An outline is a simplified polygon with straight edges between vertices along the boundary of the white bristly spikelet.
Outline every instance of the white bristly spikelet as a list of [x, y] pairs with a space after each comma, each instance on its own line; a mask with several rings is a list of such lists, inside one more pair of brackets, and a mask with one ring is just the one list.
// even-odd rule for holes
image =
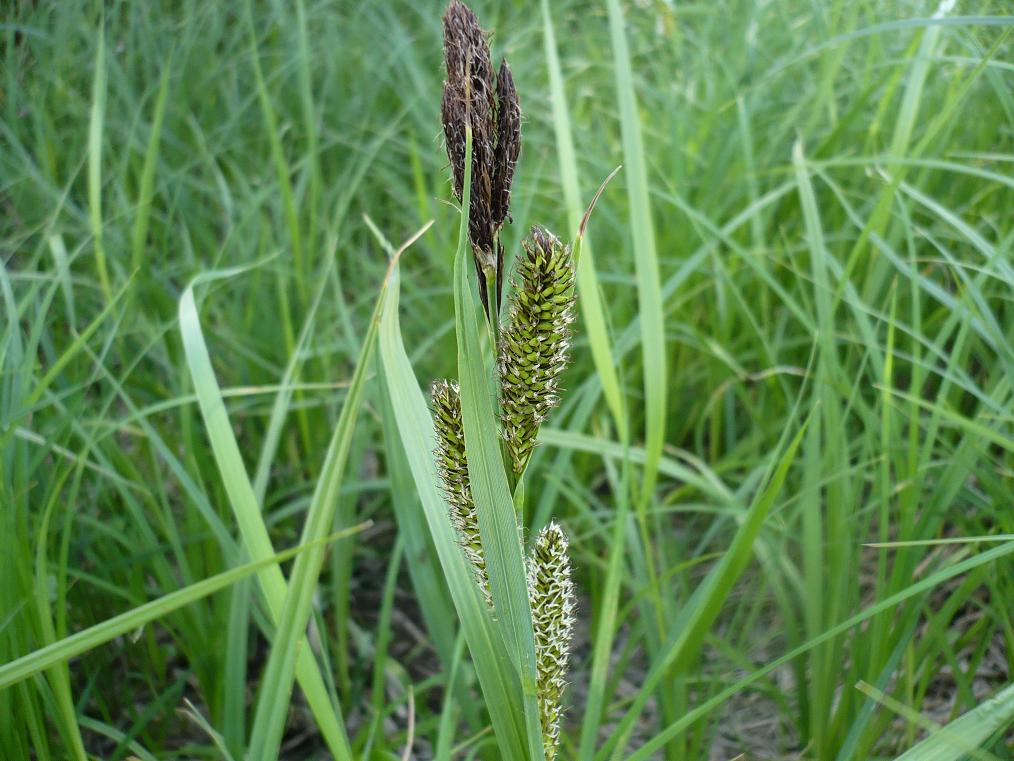
[[436, 459], [439, 474], [441, 478], [452, 524], [457, 532], [459, 543], [471, 567], [488, 606], [492, 609], [492, 600], [476, 510], [471, 491], [465, 449], [463, 425], [458, 384], [445, 380], [439, 380], [432, 384], [431, 393], [437, 442]]
[[570, 645], [573, 627], [574, 595], [566, 536], [557, 523], [552, 522], [540, 532], [528, 562], [528, 583], [536, 647], [537, 690], [543, 739], [547, 761], [553, 761], [557, 753], [559, 742], [559, 728], [562, 711], [562, 695], [565, 688]]

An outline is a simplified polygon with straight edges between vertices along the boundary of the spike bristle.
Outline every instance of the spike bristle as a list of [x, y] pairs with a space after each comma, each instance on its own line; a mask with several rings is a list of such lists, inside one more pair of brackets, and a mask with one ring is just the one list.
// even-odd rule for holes
[[523, 244], [524, 252], [519, 258], [517, 277], [512, 297], [509, 322], [501, 335], [498, 364], [501, 384], [501, 414], [502, 432], [516, 474], [522, 474], [533, 449], [539, 426], [558, 402], [559, 379], [568, 362], [569, 326], [573, 319], [575, 273], [570, 249], [542, 227], [535, 227]]
[[560, 526], [553, 521], [540, 532], [528, 564], [528, 583], [536, 646], [536, 668], [537, 690], [544, 745], [547, 761], [553, 761], [559, 745], [559, 727], [562, 714], [562, 696], [564, 691], [574, 619], [575, 598], [572, 581], [567, 539]]
[[459, 387], [455, 383], [445, 380], [437, 380], [432, 385], [431, 392], [437, 441], [436, 460], [450, 514], [451, 521], [457, 533], [460, 545], [471, 567], [488, 605], [492, 608], [492, 601], [477, 516], [470, 486], [460, 405]]

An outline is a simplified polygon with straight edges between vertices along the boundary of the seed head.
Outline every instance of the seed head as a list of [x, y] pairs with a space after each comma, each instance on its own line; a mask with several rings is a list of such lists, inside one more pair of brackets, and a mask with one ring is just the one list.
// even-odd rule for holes
[[553, 521], [540, 532], [528, 564], [528, 584], [536, 646], [536, 680], [542, 732], [547, 761], [552, 761], [556, 755], [559, 742], [559, 727], [562, 710], [561, 698], [565, 688], [570, 644], [574, 622], [573, 613], [575, 605], [567, 539], [559, 525]]
[[494, 74], [487, 34], [481, 27], [475, 14], [459, 0], [451, 0], [443, 19], [446, 75], [441, 106], [441, 114], [447, 151], [452, 171], [452, 184], [455, 196], [462, 201], [465, 166], [466, 126], [470, 126], [472, 133], [472, 174], [469, 211], [469, 234], [483, 305], [488, 308], [484, 271], [496, 271], [498, 308], [502, 287], [503, 249], [499, 241], [499, 231], [509, 215], [510, 188], [520, 149], [520, 105], [509, 66], [502, 59], [498, 73]]
[[570, 249], [544, 228], [533, 227], [530, 236], [523, 243], [524, 252], [520, 257], [511, 302], [509, 323], [501, 333], [498, 362], [501, 385], [501, 415], [502, 431], [515, 473], [521, 474], [529, 460], [540, 424], [558, 403], [559, 379], [568, 362], [569, 325], [573, 318], [575, 296], [574, 283], [575, 273]]
[[476, 580], [488, 605], [492, 608], [492, 600], [476, 512], [470, 486], [465, 448], [464, 432], [461, 414], [459, 387], [455, 383], [445, 380], [439, 380], [432, 383], [431, 392], [437, 442], [436, 457], [439, 475], [442, 481], [452, 523], [458, 536], [458, 541], [473, 571]]

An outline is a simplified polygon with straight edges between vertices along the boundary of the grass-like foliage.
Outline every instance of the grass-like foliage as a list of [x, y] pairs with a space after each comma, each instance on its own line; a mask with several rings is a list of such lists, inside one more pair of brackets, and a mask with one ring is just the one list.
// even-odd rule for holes
[[721, 0], [711, 3], [598, 0], [367, 2], [59, 2], [0, 3], [0, 671], [0, 759], [434, 759], [628, 761], [752, 758], [826, 761], [1010, 759], [1014, 725], [1014, 180], [1014, 26], [1006, 0]]

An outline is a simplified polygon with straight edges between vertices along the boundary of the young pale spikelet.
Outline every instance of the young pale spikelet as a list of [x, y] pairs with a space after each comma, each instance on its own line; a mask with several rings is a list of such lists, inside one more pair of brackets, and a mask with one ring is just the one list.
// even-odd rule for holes
[[562, 710], [561, 699], [564, 690], [573, 625], [574, 595], [566, 537], [558, 524], [552, 522], [540, 532], [528, 564], [528, 584], [536, 646], [536, 663], [537, 689], [543, 738], [547, 761], [552, 761], [556, 755], [559, 741], [559, 727]]
[[498, 72], [493, 69], [487, 34], [481, 27], [475, 14], [460, 0], [451, 0], [443, 18], [445, 68], [447, 77], [444, 84], [441, 111], [446, 148], [452, 171], [452, 183], [455, 196], [462, 201], [467, 126], [472, 130], [472, 175], [469, 211], [469, 236], [483, 304], [488, 309], [485, 271], [496, 272], [496, 305], [498, 309], [502, 284], [503, 248], [499, 238], [500, 229], [509, 215], [510, 190], [520, 149], [521, 110], [512, 75], [506, 60], [502, 60]]
[[558, 380], [566, 365], [569, 343], [569, 325], [573, 318], [575, 272], [570, 249], [545, 229], [533, 226], [530, 236], [523, 243], [524, 252], [519, 258], [517, 276], [511, 300], [509, 323], [501, 334], [498, 363], [501, 385], [501, 414], [502, 432], [516, 474], [522, 474], [532, 451], [539, 426], [558, 401]]
[[476, 512], [470, 487], [461, 414], [459, 390], [457, 384], [444, 380], [437, 380], [432, 385], [431, 392], [437, 442], [436, 459], [445, 494], [450, 510], [450, 517], [458, 535], [458, 539], [488, 605], [492, 608], [492, 600]]

